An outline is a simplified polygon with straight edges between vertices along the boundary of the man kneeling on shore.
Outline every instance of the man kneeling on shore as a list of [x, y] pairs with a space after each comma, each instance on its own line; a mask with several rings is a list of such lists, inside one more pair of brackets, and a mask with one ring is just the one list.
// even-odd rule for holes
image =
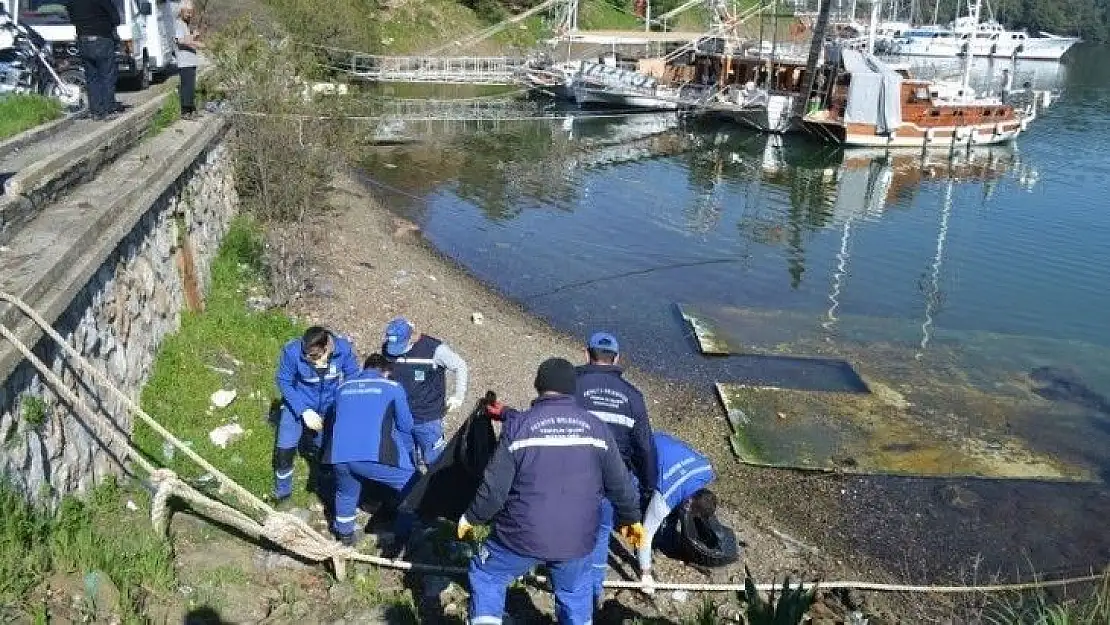
[[[335, 418], [326, 438], [324, 462], [333, 466], [336, 478], [335, 509], [333, 532], [338, 540], [350, 546], [355, 543], [357, 509], [362, 489], [361, 479], [371, 481], [387, 487], [396, 493], [400, 502], [416, 483], [418, 476], [414, 462], [416, 446], [413, 430], [414, 424], [405, 393], [400, 384], [390, 379], [390, 364], [381, 354], [372, 354], [366, 361], [361, 372], [339, 386], [336, 399]], [[395, 523], [395, 548], [405, 544], [414, 520], [413, 513], [400, 510]]]
[[650, 594], [654, 592], [652, 571], [652, 541], [668, 517], [676, 510], [690, 511], [690, 516], [703, 519], [712, 519], [716, 512], [716, 496], [705, 488], [716, 478], [712, 466], [708, 459], [677, 438], [668, 434], [657, 432], [653, 435], [658, 471], [657, 487], [648, 503], [644, 518], [645, 539], [637, 551], [644, 592]]

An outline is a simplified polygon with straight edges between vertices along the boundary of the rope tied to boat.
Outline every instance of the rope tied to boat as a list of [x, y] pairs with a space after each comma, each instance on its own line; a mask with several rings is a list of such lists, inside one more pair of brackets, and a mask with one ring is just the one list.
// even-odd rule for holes
[[[277, 510], [224, 474], [161, 425], [74, 348], [35, 310], [16, 296], [0, 290], [0, 300], [13, 305], [35, 323], [69, 358], [79, 380], [86, 374], [122, 402], [124, 407], [150, 427], [166, 441], [211, 475], [227, 493], [262, 517], [262, 521], [224, 502], [204, 494], [180, 478], [173, 470], [155, 465], [145, 457], [103, 412], [94, 410], [4, 324], [0, 323], [0, 335], [12, 345], [72, 409], [107, 445], [110, 440], [127, 453], [127, 458], [144, 471], [155, 489], [151, 505], [151, 521], [156, 530], [164, 535], [168, 529], [170, 498], [176, 498], [208, 518], [234, 528], [255, 539], [264, 539], [293, 554], [313, 562], [332, 562], [337, 579], [346, 579], [346, 562], [351, 561], [397, 570], [459, 576], [466, 575], [466, 568], [413, 562], [365, 554], [321, 534], [300, 517]], [[887, 592], [938, 593], [995, 593], [1051, 588], [1110, 579], [1110, 572], [1102, 574], [1092, 574], [1053, 580], [1005, 584], [961, 586], [931, 586], [852, 581], [820, 582], [821, 588]], [[659, 581], [649, 586], [656, 590], [678, 590], [696, 592], [743, 592], [744, 584], [703, 584], [671, 583]], [[642, 582], [606, 580], [603, 585], [607, 588], [642, 590], [646, 586]], [[775, 591], [778, 584], [756, 584], [760, 592]], [[533, 576], [531, 580], [546, 584], [546, 577]]]

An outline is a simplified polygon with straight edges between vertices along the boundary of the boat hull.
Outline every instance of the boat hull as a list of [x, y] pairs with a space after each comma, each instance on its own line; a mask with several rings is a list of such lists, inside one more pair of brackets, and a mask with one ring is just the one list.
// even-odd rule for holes
[[646, 95], [622, 93], [613, 91], [576, 86], [573, 90], [574, 94], [574, 99], [580, 106], [587, 105], [603, 106], [617, 108], [633, 108], [649, 110], [678, 110], [678, 102], [673, 100], [659, 98]]
[[[972, 42], [971, 47], [971, 55], [978, 58], [989, 58], [1052, 61], [1059, 61], [1079, 40], [1075, 38], [1056, 37], [1029, 38], [1020, 42], [998, 41]], [[966, 56], [966, 47], [962, 44], [947, 43], [939, 44], [921, 40], [922, 41], [896, 42], [887, 48], [892, 55], [937, 58], [953, 58]]]
[[728, 103], [714, 103], [707, 106], [705, 111], [715, 118], [734, 123], [765, 133], [782, 134], [802, 131], [802, 127], [795, 108], [797, 95], [771, 95], [766, 104], [756, 105], [740, 105]]
[[802, 124], [806, 132], [823, 141], [850, 148], [859, 147], [887, 147], [933, 149], [951, 149], [968, 147], [1005, 144], [1014, 141], [1024, 129], [1025, 123], [1018, 121], [1012, 121], [989, 125], [985, 124], [972, 126], [924, 128], [911, 124], [904, 124], [895, 132], [888, 134], [880, 134], [873, 125], [861, 124], [847, 124], [822, 120], [804, 119]]

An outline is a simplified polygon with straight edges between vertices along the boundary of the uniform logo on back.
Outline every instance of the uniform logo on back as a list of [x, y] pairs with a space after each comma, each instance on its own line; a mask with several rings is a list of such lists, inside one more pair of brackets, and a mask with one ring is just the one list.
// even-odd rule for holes
[[414, 380], [417, 382], [423, 382], [425, 379], [425, 372], [422, 370], [414, 370]]

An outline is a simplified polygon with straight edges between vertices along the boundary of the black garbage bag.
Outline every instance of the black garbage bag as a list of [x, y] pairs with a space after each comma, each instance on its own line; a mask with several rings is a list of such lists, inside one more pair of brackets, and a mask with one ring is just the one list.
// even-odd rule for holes
[[676, 558], [700, 566], [714, 568], [728, 565], [737, 561], [740, 556], [739, 542], [734, 531], [720, 522], [715, 515], [705, 518], [692, 514], [689, 506], [683, 506], [676, 516], [675, 523], [674, 549]]
[[483, 476], [484, 471], [496, 448], [497, 439], [487, 407], [496, 403], [496, 395], [490, 390], [477, 404], [466, 420], [448, 443], [444, 451], [401, 503], [401, 510], [414, 512], [422, 521], [430, 522], [440, 518], [456, 520], [461, 516], [474, 498]]

